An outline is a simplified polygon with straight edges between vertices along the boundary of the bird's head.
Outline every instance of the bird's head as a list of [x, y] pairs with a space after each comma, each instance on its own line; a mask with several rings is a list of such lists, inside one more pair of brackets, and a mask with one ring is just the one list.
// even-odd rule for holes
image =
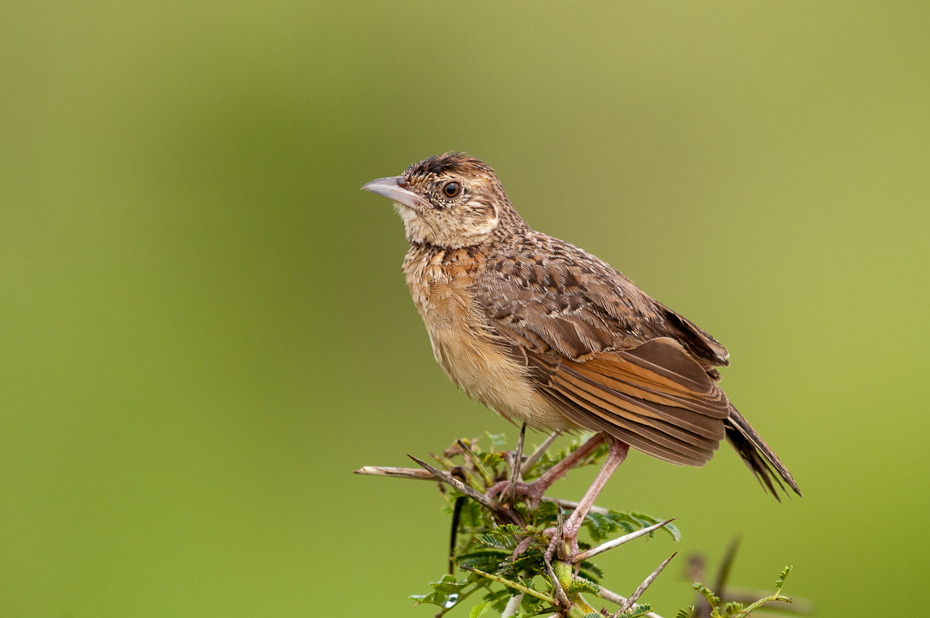
[[481, 244], [501, 225], [502, 216], [509, 220], [516, 216], [501, 185], [492, 169], [480, 160], [461, 153], [448, 153], [443, 155], [430, 157], [409, 167], [401, 176], [381, 178], [367, 183], [362, 189], [391, 199], [405, 226], [408, 242], [447, 248], [456, 248]]

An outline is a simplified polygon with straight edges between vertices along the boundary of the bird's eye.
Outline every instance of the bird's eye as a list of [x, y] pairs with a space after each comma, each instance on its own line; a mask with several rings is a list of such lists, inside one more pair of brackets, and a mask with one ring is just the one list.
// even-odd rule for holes
[[457, 197], [461, 192], [462, 188], [459, 182], [451, 181], [445, 184], [442, 189], [443, 192], [446, 197], [453, 198]]

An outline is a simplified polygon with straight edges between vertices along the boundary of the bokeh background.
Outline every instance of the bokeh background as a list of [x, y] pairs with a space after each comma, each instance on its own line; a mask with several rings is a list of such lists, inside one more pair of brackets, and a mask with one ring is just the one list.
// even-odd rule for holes
[[[666, 617], [693, 599], [683, 572], [688, 553], [703, 552], [713, 570], [731, 537], [742, 535], [733, 582], [768, 589], [785, 563], [795, 565], [786, 592], [814, 600], [821, 616], [852, 616], [878, 605], [890, 616], [922, 609], [928, 570], [928, 361], [930, 142], [930, 10], [925, 3], [773, 2], [528, 3], [524, 2], [171, 2], [4, 3], [0, 32], [0, 616], [433, 616], [406, 599], [442, 575], [449, 522], [433, 485], [355, 476], [351, 470], [366, 464], [403, 465], [460, 437], [515, 430], [454, 389], [436, 365], [399, 270], [405, 246], [401, 225], [387, 202], [358, 188], [430, 154], [462, 149], [494, 165], [516, 205], [531, 225], [591, 250], [720, 339], [732, 352], [723, 383], [735, 402], [791, 467], [806, 496], [778, 504], [764, 493], [728, 447], [703, 469], [683, 469], [633, 455], [615, 477], [600, 502], [678, 519], [682, 542], [659, 536], [604, 559], [608, 587], [626, 594], [672, 550], [682, 552], [645, 598]], [[586, 469], [559, 483], [556, 495], [578, 497], [594, 473]]]

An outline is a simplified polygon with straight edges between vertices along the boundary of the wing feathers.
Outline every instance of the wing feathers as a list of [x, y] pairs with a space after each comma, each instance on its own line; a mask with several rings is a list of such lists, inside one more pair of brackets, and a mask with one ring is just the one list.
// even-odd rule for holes
[[738, 411], [731, 405], [730, 417], [727, 426], [727, 438], [738, 452], [744, 461], [768, 490], [777, 498], [780, 498], [774, 484], [784, 491], [783, 479], [800, 497], [801, 493], [794, 478], [774, 452]]
[[637, 449], [664, 460], [683, 465], [701, 465], [710, 459], [725, 435], [725, 420], [729, 414], [729, 402], [723, 393], [701, 369], [674, 340], [664, 338], [648, 342], [630, 350], [614, 353], [597, 353], [587, 361], [557, 360], [536, 354], [534, 365], [545, 372], [548, 378], [542, 390], [560, 411], [580, 426], [608, 433]]
[[676, 448], [672, 444], [654, 441], [639, 431], [634, 423], [617, 423], [597, 415], [592, 415], [581, 411], [578, 400], [573, 400], [569, 395], [554, 391], [546, 391], [545, 396], [570, 419], [582, 426], [597, 431], [602, 431], [612, 436], [636, 449], [662, 460], [679, 465], [702, 466], [711, 456], [711, 452], [697, 457]]
[[680, 385], [673, 382], [657, 379], [656, 374], [644, 372], [639, 368], [614, 360], [597, 357], [585, 363], [563, 363], [563, 367], [568, 367], [592, 381], [601, 384], [606, 388], [623, 392], [633, 397], [667, 406], [689, 409], [715, 419], [725, 419], [728, 415], [728, 402], [722, 390], [715, 386], [708, 393], [698, 393], [682, 389]]
[[715, 442], [720, 441], [724, 436], [723, 426], [718, 415], [705, 415], [703, 406], [699, 404], [693, 405], [686, 400], [675, 400], [674, 396], [664, 397], [654, 391], [640, 389], [634, 384], [626, 382], [612, 382], [609, 386], [603, 382], [599, 383], [573, 368], [564, 367], [553, 378], [553, 385], [572, 390], [583, 390], [607, 404], [636, 417], [644, 417], [639, 421], [651, 425], [650, 418], [675, 426], [680, 426], [688, 432]]
[[646, 342], [634, 348], [619, 352], [620, 356], [645, 370], [652, 372], [691, 390], [701, 393], [708, 393], [715, 385], [705, 369], [692, 358], [680, 343], [668, 337], [661, 337]]

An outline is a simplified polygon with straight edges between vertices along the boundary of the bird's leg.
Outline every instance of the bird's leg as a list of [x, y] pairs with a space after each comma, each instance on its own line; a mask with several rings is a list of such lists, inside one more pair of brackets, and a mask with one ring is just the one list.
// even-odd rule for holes
[[509, 484], [504, 494], [506, 504], [513, 504], [517, 493], [517, 486], [522, 480], [521, 473], [526, 425], [527, 424], [523, 423], [519, 435], [516, 448], [512, 456], [511, 467], [512, 465], [512, 472]]
[[[577, 539], [579, 530], [596, 499], [613, 473], [625, 459], [629, 449], [628, 445], [609, 436], [605, 436], [609, 449], [608, 456], [602, 468], [573, 512], [561, 527], [561, 538], [569, 544], [570, 555], [575, 555], [579, 551]], [[559, 540], [558, 530], [544, 555], [551, 560]]]
[[521, 475], [525, 475], [538, 461], [548, 449], [555, 440], [557, 438], [561, 435], [557, 430], [546, 437], [546, 438], [523, 462], [521, 469]]
[[[528, 497], [532, 509], [537, 507], [543, 495], [554, 482], [563, 476], [580, 461], [589, 455], [600, 445], [603, 438], [602, 434], [596, 434], [533, 482], [528, 484], [520, 482], [515, 484], [515, 493]], [[502, 481], [492, 486], [486, 493], [490, 498], [512, 486], [511, 481]]]

